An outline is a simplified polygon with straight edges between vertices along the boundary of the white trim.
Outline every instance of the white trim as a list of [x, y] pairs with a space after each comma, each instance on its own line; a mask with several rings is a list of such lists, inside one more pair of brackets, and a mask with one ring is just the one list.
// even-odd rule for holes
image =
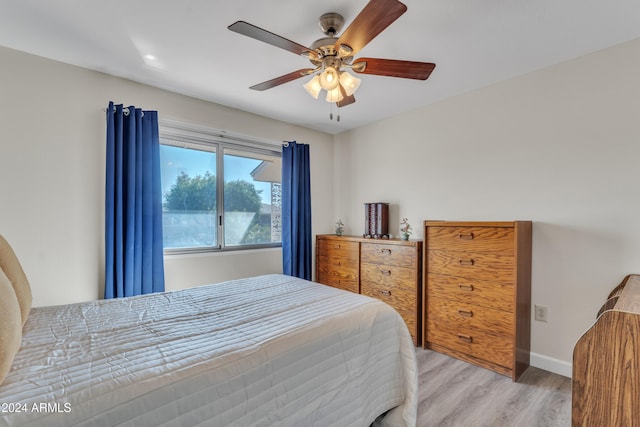
[[241, 134], [225, 130], [164, 118], [159, 118], [160, 135], [164, 134], [165, 138], [172, 139], [170, 138], [188, 139], [193, 142], [209, 142], [212, 140], [219, 142], [225, 142], [231, 144], [238, 143], [244, 148], [250, 146], [261, 149], [277, 152], [281, 152], [281, 143], [266, 139]]
[[243, 256], [247, 254], [262, 253], [266, 251], [276, 251], [281, 252], [282, 248], [280, 243], [277, 243], [278, 246], [267, 246], [259, 248], [244, 248], [237, 250], [227, 250], [223, 251], [217, 250], [204, 251], [182, 252], [164, 253], [164, 259], [182, 259], [195, 258], [210, 257], [233, 256]]
[[531, 352], [530, 355], [530, 365], [541, 369], [561, 375], [570, 378], [572, 377], [572, 363], [557, 359], [547, 356]]

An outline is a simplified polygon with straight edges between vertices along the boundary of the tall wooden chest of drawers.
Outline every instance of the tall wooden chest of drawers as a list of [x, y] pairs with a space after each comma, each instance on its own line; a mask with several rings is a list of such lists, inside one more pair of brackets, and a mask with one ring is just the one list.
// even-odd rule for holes
[[528, 221], [502, 222], [467, 222], [425, 221], [424, 281], [424, 317], [423, 340], [424, 346], [512, 377], [515, 382], [529, 365], [530, 342], [531, 246], [532, 223]]
[[325, 284], [380, 299], [395, 308], [404, 319], [415, 345], [421, 345], [422, 327], [422, 278], [421, 274], [422, 252], [422, 241], [404, 241], [396, 239], [373, 239], [351, 236], [317, 235], [316, 240], [316, 281]]

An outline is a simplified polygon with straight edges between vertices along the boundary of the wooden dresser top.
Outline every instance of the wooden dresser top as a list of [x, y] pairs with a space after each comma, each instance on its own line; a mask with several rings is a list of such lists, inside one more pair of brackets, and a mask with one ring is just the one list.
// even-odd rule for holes
[[407, 241], [395, 238], [366, 238], [361, 236], [349, 235], [344, 235], [338, 236], [334, 234], [321, 234], [316, 236], [316, 238], [325, 239], [333, 239], [345, 241], [359, 242], [364, 243], [383, 244], [387, 244], [415, 246], [421, 247], [423, 240], [411, 239]]
[[618, 311], [633, 312], [640, 313], [640, 275], [630, 275], [624, 288], [622, 291], [614, 309]]

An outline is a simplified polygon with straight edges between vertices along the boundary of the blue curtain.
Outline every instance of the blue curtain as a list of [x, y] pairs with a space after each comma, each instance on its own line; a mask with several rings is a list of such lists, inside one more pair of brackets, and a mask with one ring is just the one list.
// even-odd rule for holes
[[164, 291], [164, 277], [162, 231], [162, 211], [158, 122], [157, 111], [143, 111], [132, 106], [125, 108], [110, 101], [107, 111], [106, 195], [105, 202], [105, 298], [122, 297]]
[[311, 215], [310, 171], [309, 146], [305, 144], [298, 144], [294, 141], [284, 145], [282, 155], [282, 232], [283, 270], [284, 274], [311, 280], [312, 250]]

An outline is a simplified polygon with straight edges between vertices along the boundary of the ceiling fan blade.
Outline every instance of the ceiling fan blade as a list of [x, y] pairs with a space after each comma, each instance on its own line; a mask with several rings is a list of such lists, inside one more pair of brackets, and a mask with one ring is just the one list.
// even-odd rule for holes
[[406, 5], [397, 0], [370, 0], [369, 2], [338, 39], [335, 45], [337, 51], [342, 44], [350, 47], [352, 51], [350, 54], [354, 55], [380, 33], [403, 14], [407, 9]]
[[355, 102], [355, 97], [352, 95], [347, 95], [347, 94], [342, 84], [340, 84], [340, 88], [343, 99], [340, 101], [336, 103], [337, 107], [340, 108], [351, 104]]
[[303, 69], [297, 70], [282, 76], [255, 85], [250, 87], [250, 89], [261, 91], [263, 91], [283, 84], [297, 79], [309, 74], [315, 70], [310, 68]]
[[[413, 79], [426, 80], [435, 68], [436, 64], [432, 63], [409, 61], [371, 58], [359, 58], [353, 62], [353, 71], [363, 74], [369, 74]], [[360, 71], [360, 67], [356, 64], [365, 64], [364, 69]]]
[[228, 29], [235, 32], [283, 49], [298, 55], [306, 56], [316, 54], [311, 49], [263, 29], [243, 21], [238, 21], [228, 26]]

